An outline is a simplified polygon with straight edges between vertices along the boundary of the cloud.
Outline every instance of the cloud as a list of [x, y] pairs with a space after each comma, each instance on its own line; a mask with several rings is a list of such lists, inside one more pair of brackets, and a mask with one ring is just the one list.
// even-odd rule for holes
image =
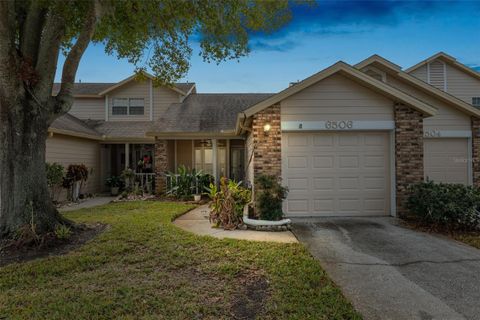
[[480, 2], [464, 3], [441, 1], [348, 1], [317, 1], [314, 5], [296, 4], [291, 4], [292, 19], [288, 25], [271, 34], [261, 33], [251, 33], [251, 48], [255, 50], [276, 51], [284, 52], [294, 48], [302, 37], [329, 36], [344, 35], [368, 32], [380, 27], [394, 27], [408, 19], [424, 19], [441, 11], [450, 11], [459, 8], [463, 10], [470, 5], [480, 9]]

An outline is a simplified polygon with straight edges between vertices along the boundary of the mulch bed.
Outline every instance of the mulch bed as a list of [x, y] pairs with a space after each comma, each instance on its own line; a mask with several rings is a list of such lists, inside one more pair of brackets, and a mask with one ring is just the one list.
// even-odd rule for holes
[[[480, 230], [476, 231], [470, 231], [454, 230], [431, 225], [427, 224], [411, 219], [407, 219], [405, 220], [399, 220], [401, 226], [422, 232], [440, 235], [448, 237], [455, 240], [460, 241], [478, 248], [480, 247]], [[473, 239], [473, 241], [468, 239]], [[475, 239], [476, 237], [478, 240]]]
[[0, 267], [5, 266], [12, 263], [23, 262], [45, 257], [65, 254], [80, 247], [84, 244], [98, 235], [107, 229], [108, 225], [99, 223], [92, 225], [82, 225], [72, 229], [72, 234], [68, 239], [64, 240], [55, 238], [50, 240], [41, 246], [28, 246], [18, 247], [11, 241], [0, 240]]

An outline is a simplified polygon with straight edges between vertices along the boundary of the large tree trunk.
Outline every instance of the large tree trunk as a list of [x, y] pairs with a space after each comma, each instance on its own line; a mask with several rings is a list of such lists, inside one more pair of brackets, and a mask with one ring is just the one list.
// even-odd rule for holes
[[47, 132], [49, 121], [45, 117], [45, 112], [38, 112], [38, 105], [33, 105], [37, 102], [24, 98], [20, 98], [10, 106], [2, 108], [3, 112], [0, 116], [0, 136], [2, 144], [0, 150], [0, 237], [12, 236], [21, 226], [28, 225], [40, 234], [52, 231], [56, 224], [64, 222], [49, 197], [46, 179], [45, 158]]

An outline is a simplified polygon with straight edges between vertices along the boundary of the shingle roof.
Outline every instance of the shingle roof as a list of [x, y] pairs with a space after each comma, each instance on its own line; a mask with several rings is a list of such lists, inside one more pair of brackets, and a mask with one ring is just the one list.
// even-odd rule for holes
[[[75, 83], [73, 90], [73, 95], [96, 95], [117, 84], [118, 83], [85, 83]], [[194, 83], [175, 83], [174, 86], [180, 90], [186, 93], [196, 84]], [[60, 83], [54, 83], [52, 91], [52, 95], [56, 95], [60, 89]]]
[[151, 121], [98, 121], [94, 126], [95, 130], [101, 134], [106, 136], [106, 138], [145, 138], [145, 134], [147, 130], [148, 130], [152, 123]]
[[100, 134], [86, 123], [83, 121], [67, 113], [67, 114], [63, 115], [58, 118], [51, 124], [50, 128], [64, 131], [68, 131], [84, 135], [95, 136], [100, 137]]
[[247, 93], [245, 94], [191, 94], [181, 103], [172, 104], [167, 110], [162, 117], [156, 121], [149, 131], [157, 133], [164, 132], [184, 132], [188, 133], [199, 132], [222, 132], [235, 130], [237, 115], [251, 106], [273, 95], [268, 93]]

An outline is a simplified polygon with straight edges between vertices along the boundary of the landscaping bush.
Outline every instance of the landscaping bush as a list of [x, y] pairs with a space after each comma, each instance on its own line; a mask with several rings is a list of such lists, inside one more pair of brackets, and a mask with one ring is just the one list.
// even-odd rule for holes
[[274, 176], [264, 175], [259, 175], [255, 181], [255, 213], [261, 220], [271, 220], [276, 221], [282, 219], [283, 215], [282, 206], [282, 202], [287, 197], [288, 188], [281, 186], [280, 179]]
[[167, 190], [167, 194], [171, 195], [178, 199], [187, 200], [192, 200], [193, 194], [202, 194], [208, 187], [213, 181], [213, 177], [209, 174], [205, 174], [200, 170], [190, 169], [182, 165], [183, 166], [179, 166], [177, 170], [178, 174], [172, 173], [170, 172], [168, 173], [172, 179], [169, 190]]
[[53, 162], [55, 163], [46, 163], [46, 167], [47, 183], [52, 201], [56, 201], [56, 197], [62, 184], [64, 172], [64, 167], [60, 164]]
[[422, 222], [437, 227], [446, 228], [450, 230], [470, 230], [478, 228], [480, 220], [479, 210], [480, 200], [480, 189], [460, 184], [453, 184], [435, 183], [431, 181], [425, 182], [413, 185], [409, 188], [410, 194], [407, 203], [407, 207], [414, 216]]
[[74, 165], [73, 164], [68, 166], [66, 174], [63, 180], [63, 187], [69, 190], [68, 196], [71, 201], [78, 201], [81, 189], [83, 184], [87, 181], [89, 174], [87, 167], [84, 164]]
[[210, 207], [211, 210], [210, 215], [210, 222], [214, 223], [217, 226], [222, 227], [227, 230], [231, 230], [236, 228], [243, 223], [243, 207], [251, 201], [251, 191], [241, 186], [241, 182], [236, 182], [223, 177], [220, 180], [220, 186], [219, 191], [216, 185], [212, 183], [209, 189], [210, 193], [209, 195], [212, 200]]

